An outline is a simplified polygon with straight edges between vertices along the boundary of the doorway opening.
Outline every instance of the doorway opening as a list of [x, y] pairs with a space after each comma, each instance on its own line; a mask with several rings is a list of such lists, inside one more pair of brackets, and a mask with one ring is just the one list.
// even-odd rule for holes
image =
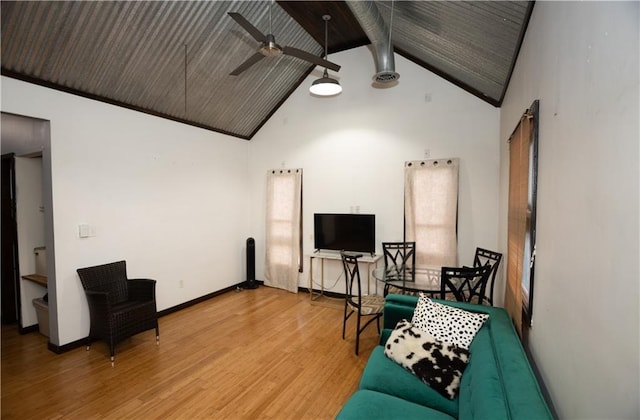
[[[2, 282], [2, 324], [17, 324], [19, 333], [26, 333], [38, 329], [40, 314], [36, 311], [43, 309], [34, 302], [47, 296], [46, 315], [41, 326], [50, 325], [49, 318], [56, 313], [48, 308], [55, 307], [55, 283], [51, 178], [50, 137], [50, 123], [46, 120], [2, 112], [1, 130], [2, 164]], [[47, 326], [42, 332], [50, 337], [57, 341], [57, 331], [53, 331]]]

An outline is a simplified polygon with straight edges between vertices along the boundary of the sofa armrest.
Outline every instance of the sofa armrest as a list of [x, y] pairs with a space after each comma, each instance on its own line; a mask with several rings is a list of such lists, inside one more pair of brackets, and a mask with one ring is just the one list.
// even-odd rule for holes
[[411, 320], [418, 300], [418, 298], [414, 296], [393, 294], [386, 295], [383, 317], [383, 329], [393, 329], [400, 320], [405, 319]]
[[501, 308], [496, 308], [491, 324], [491, 331], [492, 345], [502, 378], [502, 382], [512, 418], [521, 418], [552, 419], [553, 416], [546, 402], [524, 349], [513, 324], [507, 312]]
[[388, 294], [385, 299], [388, 302], [395, 303], [408, 306], [412, 306], [415, 308], [417, 304], [418, 298], [419, 297], [411, 295], [393, 294]]

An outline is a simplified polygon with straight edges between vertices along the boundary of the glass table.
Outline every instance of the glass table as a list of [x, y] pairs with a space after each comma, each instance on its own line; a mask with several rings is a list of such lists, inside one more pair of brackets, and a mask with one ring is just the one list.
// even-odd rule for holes
[[417, 292], [424, 292], [433, 296], [435, 295], [442, 296], [442, 291], [440, 278], [441, 276], [441, 269], [429, 268], [416, 268], [414, 276], [410, 269], [396, 266], [380, 267], [373, 270], [372, 274], [374, 278], [390, 286], [400, 289], [402, 294], [414, 294]]

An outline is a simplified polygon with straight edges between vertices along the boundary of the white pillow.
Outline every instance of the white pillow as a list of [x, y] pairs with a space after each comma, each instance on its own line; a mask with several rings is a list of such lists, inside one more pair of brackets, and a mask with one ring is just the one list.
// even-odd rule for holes
[[434, 302], [421, 292], [420, 296], [411, 322], [415, 327], [428, 333], [438, 340], [454, 344], [467, 350], [475, 336], [484, 323], [490, 315], [471, 312]]

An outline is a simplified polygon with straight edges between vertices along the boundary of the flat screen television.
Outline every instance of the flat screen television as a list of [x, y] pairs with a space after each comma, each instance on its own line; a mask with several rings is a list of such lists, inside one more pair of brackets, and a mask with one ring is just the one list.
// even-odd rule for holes
[[348, 214], [326, 213], [314, 213], [314, 248], [317, 250], [338, 250], [353, 251], [374, 254], [376, 245], [375, 242], [375, 215], [371, 214]]

